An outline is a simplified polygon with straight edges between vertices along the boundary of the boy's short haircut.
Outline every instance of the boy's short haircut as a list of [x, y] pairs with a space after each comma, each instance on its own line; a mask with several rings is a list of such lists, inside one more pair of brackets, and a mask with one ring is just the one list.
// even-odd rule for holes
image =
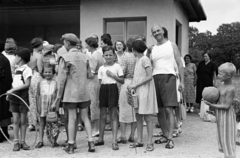
[[100, 39], [104, 42], [102, 43], [109, 45], [107, 46], [112, 46], [113, 45], [111, 39], [107, 38], [102, 38]]
[[230, 76], [233, 77], [236, 73], [236, 68], [234, 64], [229, 62], [227, 62], [222, 64], [218, 67], [224, 69], [224, 71], [232, 75]]
[[126, 46], [128, 50], [128, 52], [132, 52], [132, 45], [135, 40], [136, 39], [130, 38], [127, 40]]
[[102, 48], [103, 54], [107, 51], [111, 51], [110, 50], [114, 53], [112, 54], [115, 54], [115, 51], [113, 47], [109, 46], [105, 46]]
[[98, 48], [98, 44], [96, 38], [92, 37], [90, 37], [85, 40], [85, 41], [89, 46], [94, 48]]

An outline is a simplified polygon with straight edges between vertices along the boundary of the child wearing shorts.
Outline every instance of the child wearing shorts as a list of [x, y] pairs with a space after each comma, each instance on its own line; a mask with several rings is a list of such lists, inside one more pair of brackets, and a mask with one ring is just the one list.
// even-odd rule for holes
[[99, 139], [95, 141], [95, 146], [104, 145], [104, 133], [106, 121], [107, 109], [109, 110], [110, 120], [111, 120], [113, 137], [112, 142], [112, 149], [114, 150], [118, 150], [119, 148], [117, 142], [118, 119], [118, 114], [117, 112], [119, 96], [118, 91], [117, 82], [123, 84], [124, 82], [122, 69], [120, 65], [116, 63], [114, 63], [114, 56], [115, 52], [113, 48], [109, 46], [105, 46], [102, 50], [103, 50], [103, 55], [105, 59], [105, 64], [99, 68], [98, 74], [98, 78], [99, 78], [101, 84], [99, 96], [100, 106], [99, 104], [100, 110], [100, 132]]
[[144, 147], [143, 140], [143, 120], [146, 122], [148, 138], [147, 136], [147, 144], [146, 151], [152, 151], [154, 150], [154, 146], [152, 141], [153, 133], [153, 117], [152, 119], [153, 114], [154, 114], [158, 113], [157, 100], [154, 82], [152, 78], [152, 70], [151, 63], [149, 58], [143, 54], [144, 52], [147, 48], [144, 42], [139, 40], [135, 40], [132, 45], [134, 54], [137, 58], [137, 62], [136, 63], [134, 72], [133, 81], [128, 87], [129, 90], [136, 90], [136, 91], [138, 98], [138, 108], [135, 108], [136, 117], [137, 121], [137, 142], [132, 144], [130, 144], [130, 148], [140, 147]]
[[[10, 103], [10, 111], [12, 112], [13, 118], [13, 124], [14, 144], [13, 151], [18, 151], [21, 149], [25, 150], [29, 150], [31, 148], [25, 143], [26, 130], [27, 114], [29, 109], [28, 108], [21, 100], [13, 95], [10, 94], [15, 94], [20, 97], [28, 104], [29, 104], [28, 91], [30, 84], [32, 74], [32, 70], [27, 65], [27, 64], [30, 60], [30, 56], [31, 52], [26, 48], [21, 48], [17, 51], [16, 52], [16, 56], [15, 61], [16, 63], [19, 67], [15, 70], [15, 74], [13, 78], [12, 89], [7, 92], [8, 96], [7, 97]], [[21, 134], [19, 138], [19, 129]]]
[[235, 96], [235, 87], [232, 82], [232, 77], [235, 75], [236, 71], [236, 67], [231, 63], [226, 63], [222, 64], [218, 69], [218, 78], [220, 79], [221, 83], [218, 88], [220, 92], [220, 95], [219, 100], [216, 104], [208, 102], [209, 101], [204, 100], [205, 103], [211, 107], [215, 108], [216, 118], [217, 127], [218, 143], [219, 151], [223, 153], [224, 153], [225, 158], [236, 158], [236, 120], [235, 111], [232, 104]]

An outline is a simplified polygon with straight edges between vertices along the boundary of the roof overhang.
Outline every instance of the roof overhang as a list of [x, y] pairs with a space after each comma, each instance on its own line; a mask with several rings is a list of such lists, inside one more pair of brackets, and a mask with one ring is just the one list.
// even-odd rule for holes
[[202, 21], [207, 20], [207, 18], [204, 10], [200, 1], [201, 0], [176, 0], [174, 1], [178, 1], [186, 12], [188, 16], [189, 20], [189, 22], [198, 22]]

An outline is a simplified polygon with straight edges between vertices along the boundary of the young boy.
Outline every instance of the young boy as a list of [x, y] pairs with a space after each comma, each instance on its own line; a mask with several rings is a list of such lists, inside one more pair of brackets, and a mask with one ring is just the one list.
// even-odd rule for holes
[[220, 80], [221, 84], [218, 88], [220, 92], [220, 95], [218, 103], [214, 104], [204, 101], [206, 104], [210, 106], [215, 108], [216, 116], [217, 127], [218, 141], [219, 151], [224, 153], [225, 157], [226, 158], [236, 158], [236, 119], [235, 112], [232, 105], [234, 96], [235, 96], [235, 88], [232, 82], [232, 77], [236, 74], [236, 70], [235, 66], [231, 63], [226, 63], [222, 64], [218, 69], [219, 72], [218, 77]]
[[[19, 151], [21, 147], [24, 150], [28, 150], [31, 148], [25, 143], [26, 129], [26, 122], [27, 118], [28, 108], [21, 100], [10, 94], [15, 94], [20, 97], [28, 104], [29, 104], [28, 95], [28, 90], [30, 83], [32, 74], [32, 70], [27, 66], [27, 64], [30, 60], [30, 55], [31, 51], [26, 48], [20, 48], [16, 53], [16, 57], [15, 59], [16, 63], [19, 67], [15, 70], [15, 74], [13, 78], [12, 89], [8, 91], [7, 92], [8, 96], [7, 97], [10, 103], [10, 111], [12, 112], [13, 118], [13, 124], [14, 144], [13, 151]], [[20, 128], [21, 134], [19, 138], [19, 126]]]

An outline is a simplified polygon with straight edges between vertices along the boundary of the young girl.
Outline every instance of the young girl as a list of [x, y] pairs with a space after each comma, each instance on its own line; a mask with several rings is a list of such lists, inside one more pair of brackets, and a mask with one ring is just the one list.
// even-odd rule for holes
[[152, 74], [151, 63], [148, 57], [144, 56], [144, 52], [147, 48], [144, 42], [139, 40], [137, 40], [133, 42], [133, 51], [135, 55], [138, 59], [135, 68], [133, 80], [132, 84], [128, 86], [129, 91], [130, 90], [132, 89], [136, 90], [137, 96], [138, 94], [139, 107], [135, 109], [137, 122], [137, 142], [129, 145], [133, 148], [136, 147], [143, 147], [143, 121], [144, 119], [147, 125], [148, 137], [148, 138], [146, 150], [148, 151], [152, 151], [154, 150], [153, 141], [152, 143], [153, 128], [153, 124], [152, 115], [157, 113], [158, 111], [156, 96], [154, 83], [152, 79]]
[[100, 93], [99, 97], [100, 103], [99, 108], [100, 106], [100, 134], [99, 139], [95, 142], [95, 146], [104, 145], [104, 132], [106, 120], [107, 107], [108, 108], [112, 126], [113, 137], [112, 144], [112, 149], [114, 150], [118, 150], [119, 148], [117, 142], [118, 119], [117, 109], [118, 105], [119, 94], [118, 93], [117, 82], [122, 83], [123, 85], [124, 82], [122, 69], [120, 65], [116, 63], [114, 63], [114, 53], [115, 55], [114, 48], [113, 48], [109, 46], [105, 46], [102, 50], [103, 50], [103, 54], [106, 61], [104, 65], [99, 68], [98, 75], [101, 85], [100, 89]]
[[[56, 97], [57, 89], [57, 83], [53, 78], [55, 71], [54, 67], [52, 66], [48, 67], [43, 67], [43, 73], [44, 79], [38, 83], [37, 92], [37, 109], [38, 113], [40, 116], [40, 131], [39, 129], [40, 136], [40, 140], [38, 144], [37, 143], [36, 148], [40, 148], [44, 146], [43, 141], [44, 130], [46, 123], [46, 116], [47, 114], [50, 110], [51, 106], [54, 101]], [[57, 146], [56, 140], [58, 136], [59, 130], [57, 127], [53, 126], [52, 127], [56, 128], [56, 132], [54, 141], [50, 141], [52, 144], [52, 146]], [[48, 127], [51, 126], [50, 124]]]

